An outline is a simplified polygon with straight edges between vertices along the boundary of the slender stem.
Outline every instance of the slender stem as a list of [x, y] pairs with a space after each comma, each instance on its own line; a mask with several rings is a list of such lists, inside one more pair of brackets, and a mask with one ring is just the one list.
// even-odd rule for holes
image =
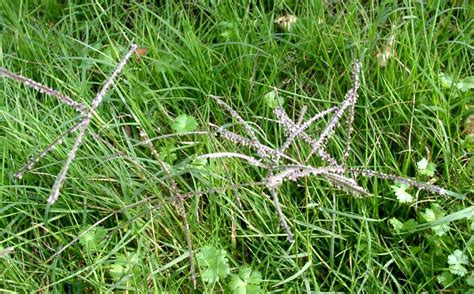
[[227, 104], [218, 97], [213, 95], [209, 96], [214, 99], [218, 104], [222, 106], [236, 119], [240, 122], [241, 122], [243, 126], [246, 130], [253, 141], [254, 140], [259, 145], [259, 141], [254, 131], [253, 130], [243, 118], [233, 109]]
[[[190, 263], [191, 279], [193, 284], [193, 288], [196, 289], [197, 285], [196, 277], [196, 273], [193, 256], [193, 252], [192, 247], [193, 247], [191, 238], [189, 224], [186, 216], [182, 218], [183, 224], [186, 237], [187, 245], [189, 254], [189, 258], [188, 259]], [[183, 209], [184, 211], [184, 205], [180, 201], [179, 204]]]
[[[296, 131], [297, 127], [297, 126], [287, 115], [284, 111], [284, 110], [278, 107], [275, 109], [275, 113], [278, 119], [278, 122], [283, 125], [287, 130], [288, 128], [288, 132], [292, 132]], [[319, 149], [318, 151], [318, 155], [331, 166], [335, 166], [340, 167], [340, 166], [335, 159], [330, 156], [324, 149]], [[299, 135], [302, 139], [310, 145], [315, 147], [316, 141], [308, 135], [303, 131]]]
[[185, 208], [183, 204], [185, 200], [178, 187], [176, 182], [172, 176], [170, 170], [166, 164], [164, 163], [156, 149], [155, 149], [151, 140], [147, 133], [140, 127], [140, 136], [142, 140], [148, 147], [151, 150], [152, 154], [167, 176], [168, 179], [171, 184], [170, 190], [177, 198], [172, 203], [182, 221], [183, 225], [183, 229], [185, 233], [187, 246], [189, 257], [188, 259], [190, 264], [191, 278], [193, 284], [194, 290], [197, 285], [196, 278], [196, 274], [193, 256], [192, 243], [189, 225]]
[[367, 177], [375, 177], [388, 180], [396, 181], [422, 189], [438, 194], [442, 196], [453, 196], [458, 198], [463, 199], [465, 195], [448, 190], [438, 186], [427, 183], [421, 182], [414, 179], [392, 175], [380, 172], [367, 169], [362, 169], [352, 168], [347, 171]]
[[282, 211], [282, 209], [279, 201], [278, 196], [275, 190], [276, 189], [272, 187], [268, 189], [270, 192], [280, 220], [280, 221], [286, 232], [288, 241], [293, 244], [294, 240], [293, 234], [290, 228]]
[[303, 124], [299, 126], [295, 126], [290, 133], [286, 141], [281, 147], [278, 154], [284, 153], [284, 152], [290, 145], [294, 140], [294, 139], [306, 130], [312, 123], [326, 115], [336, 110], [336, 106], [332, 108], [328, 109], [314, 116]]
[[65, 181], [68, 170], [73, 160], [75, 159], [77, 151], [80, 146], [86, 131], [86, 127], [88, 126], [89, 122], [87, 120], [87, 124], [81, 125], [79, 133], [74, 143], [74, 144], [69, 153], [66, 161], [62, 169], [58, 175], [54, 184], [48, 200], [47, 199], [48, 204], [54, 204], [58, 199], [60, 190], [64, 181]]
[[242, 154], [238, 153], [226, 152], [221, 152], [217, 153], [213, 153], [202, 155], [197, 157], [197, 159], [218, 158], [239, 158], [247, 161], [253, 165], [259, 167], [267, 167], [266, 165], [252, 157]]
[[325, 147], [329, 138], [338, 124], [340, 119], [347, 108], [352, 106], [356, 102], [357, 96], [357, 92], [360, 85], [359, 77], [361, 66], [360, 62], [355, 62], [353, 70], [353, 80], [354, 78], [353, 87], [346, 93], [345, 98], [340, 107], [336, 112], [326, 127], [322, 132], [319, 138], [313, 146], [312, 149], [305, 162], [307, 162], [312, 155]]
[[38, 90], [39, 92], [47, 94], [56, 98], [61, 102], [73, 108], [82, 114], [86, 113], [88, 109], [87, 106], [81, 103], [77, 102], [68, 96], [64, 95], [58, 91], [41, 84], [33, 80], [20, 75], [14, 73], [4, 68], [0, 67], [0, 75], [13, 80], [18, 81], [31, 88]]
[[74, 132], [81, 127], [82, 123], [82, 121], [78, 123], [77, 123], [71, 127], [59, 136], [40, 153], [36, 156], [29, 160], [25, 166], [20, 169], [15, 173], [15, 177], [19, 178], [21, 179], [25, 171], [30, 171], [38, 161], [46, 155], [49, 151], [53, 150], [56, 146], [61, 144], [67, 136]]
[[97, 94], [92, 103], [92, 107], [90, 111], [85, 115], [79, 127], [79, 133], [75, 140], [74, 144], [69, 153], [66, 161], [54, 184], [50, 195], [48, 199], [48, 204], [52, 204], [56, 202], [59, 196], [59, 193], [67, 174], [69, 168], [76, 156], [77, 151], [81, 144], [85, 135], [87, 129], [96, 110], [102, 101], [104, 96], [112, 85], [115, 79], [120, 73], [127, 62], [137, 47], [137, 45], [133, 44], [130, 49], [120, 62], [102, 88]]

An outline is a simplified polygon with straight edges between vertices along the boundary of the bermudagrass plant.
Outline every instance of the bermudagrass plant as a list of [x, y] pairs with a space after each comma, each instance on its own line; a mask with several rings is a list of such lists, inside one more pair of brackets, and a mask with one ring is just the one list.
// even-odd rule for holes
[[[293, 234], [281, 208], [278, 196], [278, 189], [284, 181], [313, 176], [324, 178], [338, 188], [348, 190], [357, 195], [371, 195], [365, 189], [357, 184], [355, 176], [360, 175], [368, 177], [374, 177], [395, 181], [439, 194], [460, 197], [464, 196], [434, 185], [417, 181], [413, 179], [396, 176], [365, 169], [353, 168], [345, 165], [350, 152], [350, 144], [353, 131], [354, 111], [360, 85], [361, 62], [355, 62], [353, 70], [353, 86], [346, 94], [344, 99], [339, 107], [333, 107], [321, 112], [304, 122], [304, 115], [307, 108], [302, 108], [299, 120], [295, 122], [291, 120], [282, 107], [276, 107], [274, 111], [278, 123], [282, 125], [286, 132], [287, 138], [280, 148], [275, 149], [261, 143], [250, 125], [232, 108], [219, 97], [210, 95], [213, 100], [232, 115], [243, 127], [250, 138], [245, 137], [221, 127], [210, 123], [211, 128], [215, 130], [211, 133], [231, 142], [240, 145], [256, 150], [258, 157], [241, 153], [229, 152], [219, 152], [201, 155], [196, 159], [217, 158], [238, 158], [266, 171], [266, 176], [258, 182], [248, 183], [239, 183], [233, 186], [221, 187], [215, 187], [209, 190], [185, 193], [181, 191], [172, 175], [171, 168], [161, 159], [150, 138], [143, 128], [139, 128], [142, 144], [148, 147], [166, 176], [166, 180], [157, 180], [173, 196], [169, 202], [174, 206], [183, 223], [189, 255], [189, 260], [193, 286], [196, 287], [195, 268], [193, 258], [189, 224], [184, 204], [186, 199], [196, 196], [200, 196], [228, 189], [234, 189], [245, 186], [263, 185], [269, 191], [282, 225], [290, 242], [294, 241]], [[38, 161], [59, 144], [69, 135], [79, 130], [79, 132], [64, 165], [55, 182], [48, 200], [48, 205], [54, 204], [57, 200], [62, 186], [67, 176], [68, 170], [73, 161], [91, 122], [103, 98], [136, 49], [137, 45], [133, 45], [120, 62], [103, 87], [95, 97], [90, 107], [77, 102], [55, 90], [0, 67], [0, 75], [20, 82], [25, 85], [57, 98], [61, 102], [77, 110], [82, 116], [82, 120], [67, 130], [15, 174], [20, 179], [25, 171], [31, 170]], [[345, 148], [340, 162], [329, 154], [325, 147], [339, 125], [342, 118], [348, 112], [345, 127], [348, 131]], [[305, 160], [301, 162], [287, 154], [287, 150], [297, 138], [310, 145], [311, 149], [309, 154]], [[334, 114], [317, 138], [312, 137], [304, 131], [321, 118], [330, 114]], [[97, 222], [52, 256], [57, 256], [101, 222]], [[325, 166], [312, 166], [307, 163], [315, 154], [323, 160]], [[186, 135], [190, 133], [182, 133], [165, 135], [158, 138]], [[101, 141], [101, 137], [89, 130], [93, 137]], [[209, 132], [197, 131], [192, 133], [210, 135]]]
[[[292, 121], [281, 107], [276, 107], [274, 111], [278, 123], [282, 125], [286, 132], [287, 138], [278, 150], [260, 143], [255, 133], [249, 124], [233, 109], [220, 98], [210, 95], [214, 100], [231, 114], [233, 118], [241, 124], [250, 138], [247, 138], [213, 124], [210, 126], [216, 129], [216, 134], [229, 141], [255, 150], [260, 158], [238, 153], [220, 152], [202, 155], [197, 158], [223, 158], [234, 157], [244, 160], [257, 167], [266, 169], [267, 175], [262, 181], [271, 195], [282, 226], [285, 230], [289, 241], [293, 242], [294, 238], [285, 216], [282, 211], [277, 192], [280, 185], [287, 180], [295, 180], [302, 177], [315, 176], [324, 178], [338, 188], [348, 190], [356, 195], [371, 195], [365, 189], [357, 184], [355, 176], [375, 177], [395, 181], [407, 186], [413, 186], [420, 189], [424, 189], [443, 196], [454, 196], [463, 199], [462, 195], [428, 183], [420, 182], [414, 179], [387, 174], [367, 169], [354, 168], [345, 165], [350, 152], [350, 144], [353, 131], [353, 123], [355, 114], [354, 110], [358, 95], [357, 93], [360, 86], [360, 79], [361, 63], [357, 61], [353, 67], [353, 86], [346, 94], [344, 99], [339, 107], [333, 107], [321, 112], [303, 123], [303, 118], [306, 108], [302, 109], [299, 121], [296, 123]], [[348, 116], [344, 127], [348, 130], [344, 152], [340, 163], [334, 158], [329, 153], [325, 148], [344, 115], [348, 109]], [[297, 138], [310, 145], [311, 149], [309, 155], [302, 163], [284, 153]], [[315, 122], [328, 114], [334, 114], [316, 140], [304, 131]], [[313, 166], [307, 164], [309, 160], [315, 153], [325, 162], [325, 166]]]
[[120, 73], [129, 59], [137, 48], [137, 45], [133, 44], [130, 49], [117, 66], [112, 74], [93, 100], [90, 108], [82, 104], [75, 101], [71, 98], [55, 90], [24, 77], [11, 72], [3, 68], [0, 68], [0, 74], [8, 78], [21, 82], [25, 85], [57, 98], [60, 101], [67, 105], [72, 107], [81, 113], [82, 117], [81, 121], [70, 128], [60, 136], [42, 152], [27, 163], [25, 167], [19, 170], [14, 176], [21, 178], [24, 171], [31, 170], [38, 161], [63, 141], [65, 137], [77, 130], [79, 133], [68, 155], [67, 159], [54, 184], [48, 200], [48, 204], [54, 204], [57, 200], [59, 196], [60, 190], [66, 178], [68, 170], [75, 157], [97, 108], [98, 108], [109, 89], [113, 84], [115, 79]]
[[[36, 163], [50, 151], [63, 142], [64, 138], [76, 131], [79, 131], [75, 141], [68, 154], [66, 161], [56, 179], [49, 197], [47, 201], [48, 205], [54, 204], [58, 199], [62, 185], [66, 179], [68, 170], [73, 161], [86, 133], [87, 129], [90, 124], [95, 112], [100, 105], [104, 97], [132, 55], [138, 48], [136, 44], [132, 44], [129, 50], [119, 63], [112, 74], [93, 100], [90, 109], [86, 106], [59, 92], [25, 77], [18, 75], [3, 68], [0, 68], [0, 74], [8, 78], [21, 82], [25, 85], [57, 98], [61, 102], [71, 107], [80, 112], [82, 116], [82, 120], [67, 130], [49, 145], [38, 155], [34, 157], [22, 168], [14, 175], [21, 179], [24, 172], [32, 169]], [[192, 245], [186, 213], [182, 202], [184, 199], [175, 182], [171, 175], [170, 171], [161, 159], [158, 153], [154, 148], [149, 137], [146, 132], [140, 129], [140, 136], [144, 144], [149, 147], [153, 155], [167, 176], [172, 186], [161, 183], [167, 188], [169, 188], [178, 201], [172, 202], [182, 220], [186, 236], [189, 255], [189, 259], [193, 286], [196, 287], [195, 268], [192, 253]]]

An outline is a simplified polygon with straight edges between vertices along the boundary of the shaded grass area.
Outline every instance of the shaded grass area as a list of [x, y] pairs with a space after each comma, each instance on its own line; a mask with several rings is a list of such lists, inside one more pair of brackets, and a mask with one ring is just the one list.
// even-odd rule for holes
[[[132, 42], [147, 48], [146, 56], [136, 57], [126, 68], [113, 93], [107, 96], [92, 126], [103, 140], [88, 135], [70, 171], [59, 201], [46, 213], [46, 200], [73, 140], [67, 140], [21, 180], [13, 179], [14, 172], [80, 118], [75, 112], [55, 100], [8, 80], [0, 83], [0, 151], [2, 155], [0, 198], [0, 246], [15, 248], [8, 256], [0, 259], [0, 287], [13, 291], [62, 291], [69, 286], [89, 290], [192, 291], [185, 237], [179, 217], [166, 201], [174, 196], [157, 184], [166, 176], [140, 140], [138, 127], [144, 128], [151, 137], [172, 133], [171, 123], [180, 114], [195, 116], [201, 130], [209, 129], [209, 123], [232, 124], [232, 117], [208, 96], [219, 95], [253, 126], [261, 140], [274, 147], [282, 146], [285, 137], [264, 97], [276, 88], [286, 111], [295, 122], [303, 104], [308, 106], [307, 118], [340, 102], [350, 85], [350, 70], [355, 58], [364, 64], [349, 165], [407, 176], [416, 176], [416, 162], [424, 157], [437, 164], [436, 184], [462, 193], [472, 192], [472, 158], [463, 141], [462, 122], [472, 111], [473, 93], [441, 88], [438, 76], [441, 71], [460, 78], [472, 76], [472, 13], [466, 1], [448, 4], [441, 2], [393, 4], [390, 0], [376, 5], [365, 3], [282, 2], [277, 4], [246, 4], [244, 0], [218, 4], [182, 4], [171, 1], [158, 5], [112, 1], [92, 4], [21, 1], [0, 4], [0, 65], [54, 88], [88, 105], [119, 58]], [[388, 219], [423, 221], [419, 213], [436, 201], [450, 214], [472, 206], [469, 196], [463, 201], [418, 192], [416, 204], [408, 205], [398, 203], [387, 182], [373, 179], [360, 181], [375, 197], [361, 199], [341, 192], [315, 177], [285, 184], [280, 189], [280, 199], [295, 236], [295, 244], [288, 243], [271, 200], [260, 187], [245, 187], [192, 198], [186, 202], [195, 251], [208, 244], [227, 250], [233, 273], [244, 264], [262, 273], [262, 288], [268, 291], [433, 291], [445, 288], [435, 278], [447, 269], [447, 256], [458, 248], [471, 257], [469, 221], [462, 220], [451, 223], [451, 230], [444, 237], [437, 237], [429, 229], [397, 235], [390, 225]], [[195, 162], [196, 155], [219, 151], [238, 152], [241, 148], [215, 137], [193, 135], [154, 141], [183, 191], [196, 191], [262, 180], [266, 173], [237, 160]], [[107, 232], [98, 242], [101, 249], [89, 249], [76, 238], [96, 223]], [[286, 13], [299, 17], [291, 32], [279, 31], [272, 21]], [[327, 149], [337, 158], [342, 157], [346, 130], [341, 130]], [[131, 257], [126, 274], [116, 279], [112, 273], [120, 256]], [[382, 68], [376, 54], [383, 51], [393, 35], [392, 59]], [[198, 280], [198, 290], [210, 292], [228, 288], [226, 279], [210, 285]], [[311, 148], [304, 145], [290, 150], [293, 157], [304, 160]], [[467, 288], [465, 278], [456, 278], [446, 289]], [[316, 124], [309, 132], [317, 133], [324, 124]], [[244, 133], [236, 124], [233, 130]]]

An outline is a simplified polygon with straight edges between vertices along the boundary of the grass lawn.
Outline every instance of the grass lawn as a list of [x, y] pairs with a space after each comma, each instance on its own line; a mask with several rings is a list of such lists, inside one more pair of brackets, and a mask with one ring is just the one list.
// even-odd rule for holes
[[[13, 175], [65, 131], [82, 120], [79, 112], [59, 101], [0, 74], [0, 292], [79, 293], [119, 292], [292, 293], [330, 291], [383, 293], [462, 290], [474, 294], [474, 208], [472, 201], [474, 170], [474, 131], [473, 8], [468, 1], [321, 1], [162, 1], [160, 5], [145, 1], [43, 1], [0, 1], [0, 67], [47, 85], [88, 106], [133, 42], [139, 46], [94, 114], [55, 204], [46, 202], [78, 134], [74, 131], [19, 179]], [[349, 158], [344, 162], [350, 123], [343, 117], [324, 150], [347, 168], [343, 174], [352, 178], [371, 195], [360, 197], [321, 176], [305, 176], [274, 187], [294, 242], [290, 242], [266, 181], [269, 171], [241, 158], [205, 158], [201, 155], [219, 153], [246, 155], [264, 161], [256, 151], [216, 133], [216, 125], [250, 139], [254, 134], [261, 144], [279, 151], [288, 137], [274, 110], [281, 107], [296, 125], [331, 107], [340, 107], [346, 93], [353, 85], [352, 66], [359, 59], [362, 65]], [[349, 174], [348, 168], [368, 169], [395, 176], [409, 177], [465, 195], [461, 198], [434, 193], [385, 179]], [[316, 167], [328, 166], [317, 156], [311, 156], [312, 145], [297, 137], [281, 158]], [[304, 131], [316, 140], [332, 118], [328, 114]], [[242, 117], [244, 124], [219, 101], [225, 102]], [[179, 201], [179, 195], [189, 195], [185, 201]], [[189, 240], [184, 227], [189, 224]], [[193, 286], [193, 266], [197, 284]]]

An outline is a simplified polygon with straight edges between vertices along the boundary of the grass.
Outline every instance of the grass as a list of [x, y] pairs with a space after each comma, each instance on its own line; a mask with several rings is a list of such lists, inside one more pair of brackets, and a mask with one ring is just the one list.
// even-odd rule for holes
[[[472, 76], [472, 9], [465, 0], [447, 4], [442, 1], [392, 3], [337, 3], [282, 1], [275, 4], [253, 4], [237, 1], [215, 5], [204, 1], [191, 4], [169, 1], [161, 6], [117, 1], [89, 4], [73, 1], [66, 5], [51, 1], [5, 1], [0, 4], [0, 66], [43, 83], [88, 105], [132, 42], [148, 49], [145, 56], [136, 57], [126, 66], [113, 91], [106, 96], [90, 126], [101, 137], [86, 136], [69, 173], [58, 202], [47, 209], [46, 199], [73, 143], [72, 137], [43, 159], [19, 181], [13, 174], [80, 118], [75, 110], [6, 78], [0, 81], [0, 151], [2, 157], [0, 195], [0, 249], [12, 247], [13, 251], [0, 258], [0, 291], [10, 292], [122, 291], [193, 292], [186, 238], [179, 214], [168, 203], [173, 194], [159, 184], [166, 176], [148, 148], [140, 142], [139, 127], [152, 138], [173, 132], [172, 123], [182, 113], [196, 118], [199, 130], [210, 130], [209, 123], [228, 124], [236, 133], [246, 133], [210, 95], [220, 96], [252, 126], [262, 142], [278, 149], [286, 139], [264, 97], [276, 88], [289, 117], [297, 122], [302, 105], [308, 106], [306, 119], [327, 108], [339, 105], [351, 85], [350, 70], [356, 58], [362, 61], [361, 84], [348, 166], [370, 168], [382, 172], [431, 180], [416, 173], [416, 162], [425, 157], [436, 164], [436, 184], [468, 196], [463, 200], [410, 190], [418, 198], [410, 205], [399, 203], [386, 180], [362, 179], [358, 182], [375, 196], [363, 199], [341, 191], [314, 177], [282, 184], [279, 194], [283, 212], [287, 217], [296, 242], [288, 242], [271, 199], [263, 188], [252, 185], [191, 198], [185, 204], [195, 252], [209, 244], [226, 251], [232, 274], [245, 265], [262, 274], [261, 289], [276, 292], [345, 291], [407, 292], [468, 289], [466, 277], [453, 276], [451, 283], [439, 283], [438, 276], [448, 272], [448, 256], [458, 248], [472, 259], [472, 227], [466, 218], [472, 217], [472, 152], [466, 147], [462, 121], [472, 112], [472, 92], [443, 88], [438, 78], [441, 71], [459, 79]], [[260, 181], [267, 173], [236, 159], [210, 160], [199, 166], [195, 156], [215, 152], [242, 152], [244, 148], [212, 136], [188, 135], [153, 141], [181, 189], [188, 192]], [[425, 225], [421, 214], [435, 202], [446, 211], [444, 222], [452, 228], [441, 238]], [[230, 289], [227, 278], [210, 284], [201, 279], [202, 268], [197, 267], [198, 292], [217, 292]], [[346, 130], [338, 129], [327, 150], [338, 159], [343, 156]], [[286, 13], [299, 17], [289, 33], [278, 29], [272, 21]], [[382, 68], [376, 54], [383, 52], [393, 35], [392, 58]], [[304, 160], [311, 147], [301, 143], [288, 151], [294, 158]], [[393, 218], [409, 225], [399, 235], [391, 224]], [[314, 135], [325, 126], [320, 121], [307, 131]], [[93, 248], [83, 238], [91, 235]]]

